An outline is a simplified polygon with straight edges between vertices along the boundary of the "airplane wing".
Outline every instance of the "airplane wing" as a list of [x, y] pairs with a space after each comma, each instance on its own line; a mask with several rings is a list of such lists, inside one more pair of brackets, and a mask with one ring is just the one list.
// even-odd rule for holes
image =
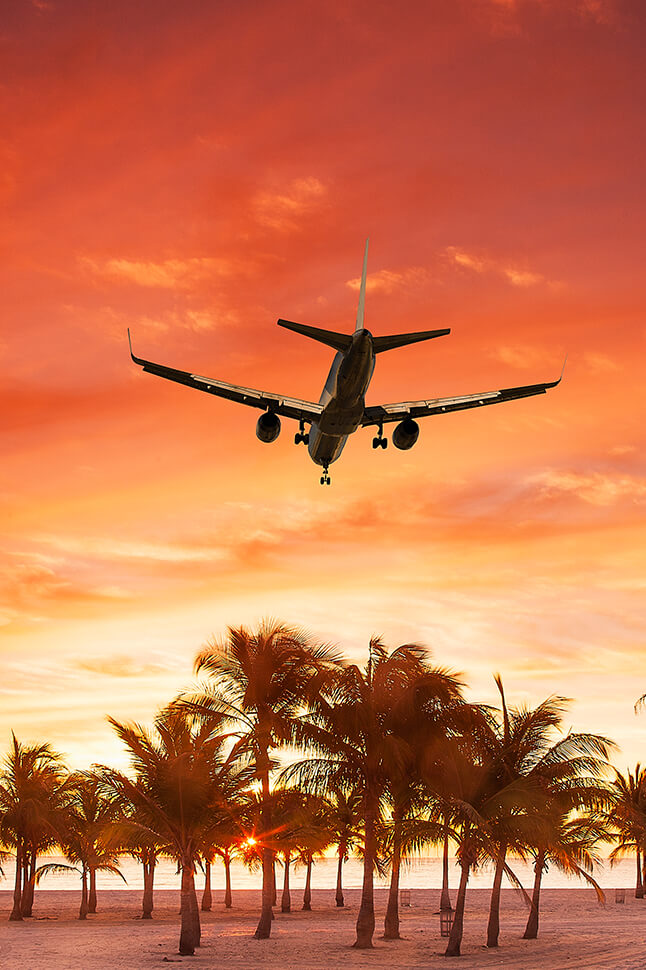
[[322, 412], [324, 406], [303, 400], [235, 385], [176, 369], [137, 357], [133, 354], [129, 329], [128, 332], [131, 357], [134, 362], [142, 367], [144, 371], [232, 401], [263, 410], [270, 410], [282, 416], [310, 422], [315, 421]]
[[556, 381], [504, 389], [476, 394], [365, 407], [361, 426], [379, 425], [390, 422], [400, 421], [408, 417], [415, 418], [484, 406], [541, 394], [561, 383], [563, 373]]

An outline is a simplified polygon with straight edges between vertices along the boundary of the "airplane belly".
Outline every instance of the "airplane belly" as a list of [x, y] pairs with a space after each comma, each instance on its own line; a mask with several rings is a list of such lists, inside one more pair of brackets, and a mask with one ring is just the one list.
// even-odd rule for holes
[[318, 422], [318, 426], [323, 434], [334, 436], [350, 435], [360, 426], [364, 411], [364, 403], [362, 399], [351, 406], [340, 406], [337, 401], [332, 401], [323, 411]]
[[347, 440], [347, 435], [331, 435], [322, 432], [317, 424], [313, 424], [310, 429], [308, 451], [313, 462], [322, 466], [327, 466], [337, 460], [341, 454]]

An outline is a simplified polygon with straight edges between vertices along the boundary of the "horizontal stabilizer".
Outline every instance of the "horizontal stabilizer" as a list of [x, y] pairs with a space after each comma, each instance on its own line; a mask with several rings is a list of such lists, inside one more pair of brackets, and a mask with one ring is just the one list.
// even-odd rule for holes
[[317, 328], [281, 319], [278, 319], [278, 325], [332, 347], [339, 351], [344, 351], [352, 344], [352, 335], [344, 334]]
[[428, 331], [373, 337], [373, 344], [375, 354], [385, 351], [449, 334], [451, 328], [441, 329]]

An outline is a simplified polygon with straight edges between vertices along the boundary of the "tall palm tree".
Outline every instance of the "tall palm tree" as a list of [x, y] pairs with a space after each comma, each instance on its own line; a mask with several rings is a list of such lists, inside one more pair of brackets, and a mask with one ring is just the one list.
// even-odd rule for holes
[[274, 862], [271, 840], [272, 825], [270, 777], [273, 765], [272, 756], [274, 751], [292, 740], [294, 720], [307, 705], [310, 694], [316, 691], [321, 673], [339, 664], [337, 655], [327, 647], [317, 645], [300, 629], [268, 620], [261, 623], [256, 633], [244, 628], [229, 628], [225, 641], [211, 640], [195, 661], [196, 674], [208, 677], [210, 681], [199, 693], [184, 697], [182, 702], [202, 716], [226, 717], [235, 730], [249, 742], [262, 795], [262, 811], [261, 832], [263, 885], [261, 914], [255, 933], [257, 939], [270, 937], [274, 886]]
[[12, 922], [31, 916], [38, 854], [55, 844], [60, 820], [70, 797], [68, 776], [60, 755], [48, 744], [24, 745], [12, 733], [12, 745], [0, 773], [0, 842], [14, 849], [16, 861], [13, 906], [9, 918]]
[[624, 774], [615, 769], [615, 777], [611, 785], [614, 796], [613, 806], [607, 816], [608, 821], [618, 838], [618, 843], [609, 855], [612, 862], [622, 857], [634, 853], [636, 860], [636, 879], [635, 898], [644, 898], [645, 890], [642, 871], [642, 857], [646, 855], [646, 771], [638, 762], [633, 773], [629, 770]]
[[[537, 804], [546, 807], [560, 795], [564, 795], [571, 810], [590, 800], [593, 790], [596, 798], [602, 796], [600, 781], [608, 766], [607, 760], [612, 743], [599, 735], [572, 733], [558, 739], [555, 735], [561, 725], [568, 702], [567, 698], [551, 696], [533, 709], [523, 707], [508, 709], [501, 679], [497, 674], [495, 680], [501, 696], [501, 710], [492, 725], [491, 752], [499, 764], [501, 781], [506, 784], [516, 782], [527, 790], [536, 792]], [[499, 917], [501, 886], [507, 852], [510, 848], [524, 856], [525, 845], [544, 842], [545, 812], [518, 811], [505, 805], [502, 813], [487, 820], [496, 845], [495, 870], [487, 932], [487, 947], [498, 947]]]
[[144, 835], [154, 838], [160, 850], [176, 859], [181, 872], [181, 920], [179, 952], [191, 956], [200, 941], [200, 921], [194, 879], [196, 864], [214, 840], [219, 820], [229, 817], [228, 799], [249, 784], [250, 772], [240, 747], [231, 747], [229, 736], [215, 731], [213, 717], [208, 725], [180, 706], [171, 704], [156, 716], [152, 733], [137, 724], [125, 725], [109, 717], [110, 723], [129, 750], [131, 764], [137, 776], [146, 780], [145, 785], [139, 785], [127, 775], [105, 768], [99, 769], [106, 788], [137, 807], [136, 817], [121, 822], [121, 837]]
[[376, 826], [381, 816], [388, 779], [388, 768], [404, 757], [408, 742], [396, 731], [401, 722], [409, 717], [411, 709], [420, 717], [434, 718], [439, 725], [447, 706], [460, 698], [460, 683], [445, 670], [428, 665], [425, 650], [417, 645], [405, 645], [389, 653], [379, 639], [372, 638], [368, 663], [364, 670], [355, 664], [329, 673], [311, 713], [299, 721], [295, 738], [312, 756], [285, 769], [286, 779], [297, 779], [307, 790], [321, 794], [331, 789], [346, 788], [361, 792], [364, 829], [363, 849], [364, 861], [361, 903], [356, 924], [356, 948], [371, 948], [375, 925], [373, 875], [376, 853]]
[[460, 880], [453, 924], [446, 952], [446, 956], [460, 956], [467, 885], [471, 868], [481, 861], [493, 860], [496, 866], [488, 932], [488, 945], [497, 945], [500, 888], [503, 872], [518, 886], [518, 881], [505, 860], [510, 847], [523, 856], [531, 845], [544, 844], [549, 838], [546, 817], [555, 792], [589, 789], [597, 793], [603, 788], [597, 777], [606, 764], [610, 741], [595, 735], [568, 735], [554, 742], [553, 733], [560, 721], [565, 700], [552, 697], [534, 710], [509, 711], [499, 682], [503, 703], [501, 713], [486, 708], [472, 708], [470, 726], [448, 746], [442, 793], [459, 837]]
[[[491, 713], [482, 708], [472, 708], [469, 714], [470, 726], [461, 736], [449, 738], [443, 752], [444, 769], [441, 776], [436, 776], [436, 795], [445, 806], [444, 814], [451, 819], [453, 836], [458, 844], [457, 854], [460, 867], [460, 878], [452, 927], [445, 956], [460, 956], [467, 886], [472, 867], [487, 858], [496, 858], [499, 851], [493, 822], [507, 812], [527, 810], [534, 802], [531, 794], [518, 785], [517, 781], [507, 780], [492, 749], [491, 738], [493, 726]], [[503, 870], [514, 877], [505, 862]]]

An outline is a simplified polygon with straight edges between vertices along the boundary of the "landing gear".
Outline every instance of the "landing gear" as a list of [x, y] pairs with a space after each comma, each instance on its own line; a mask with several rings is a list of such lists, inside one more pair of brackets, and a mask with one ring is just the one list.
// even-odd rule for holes
[[378, 432], [377, 437], [373, 438], [372, 445], [373, 449], [377, 449], [379, 447], [386, 449], [388, 443], [388, 439], [383, 436], [383, 425], [380, 424], [378, 427]]
[[320, 485], [330, 485], [331, 482], [328, 469], [328, 465], [323, 466], [323, 474], [320, 479]]
[[299, 431], [295, 435], [294, 440], [295, 444], [303, 443], [307, 445], [309, 444], [309, 433], [305, 433], [305, 426], [304, 421], [302, 418], [299, 423]]

